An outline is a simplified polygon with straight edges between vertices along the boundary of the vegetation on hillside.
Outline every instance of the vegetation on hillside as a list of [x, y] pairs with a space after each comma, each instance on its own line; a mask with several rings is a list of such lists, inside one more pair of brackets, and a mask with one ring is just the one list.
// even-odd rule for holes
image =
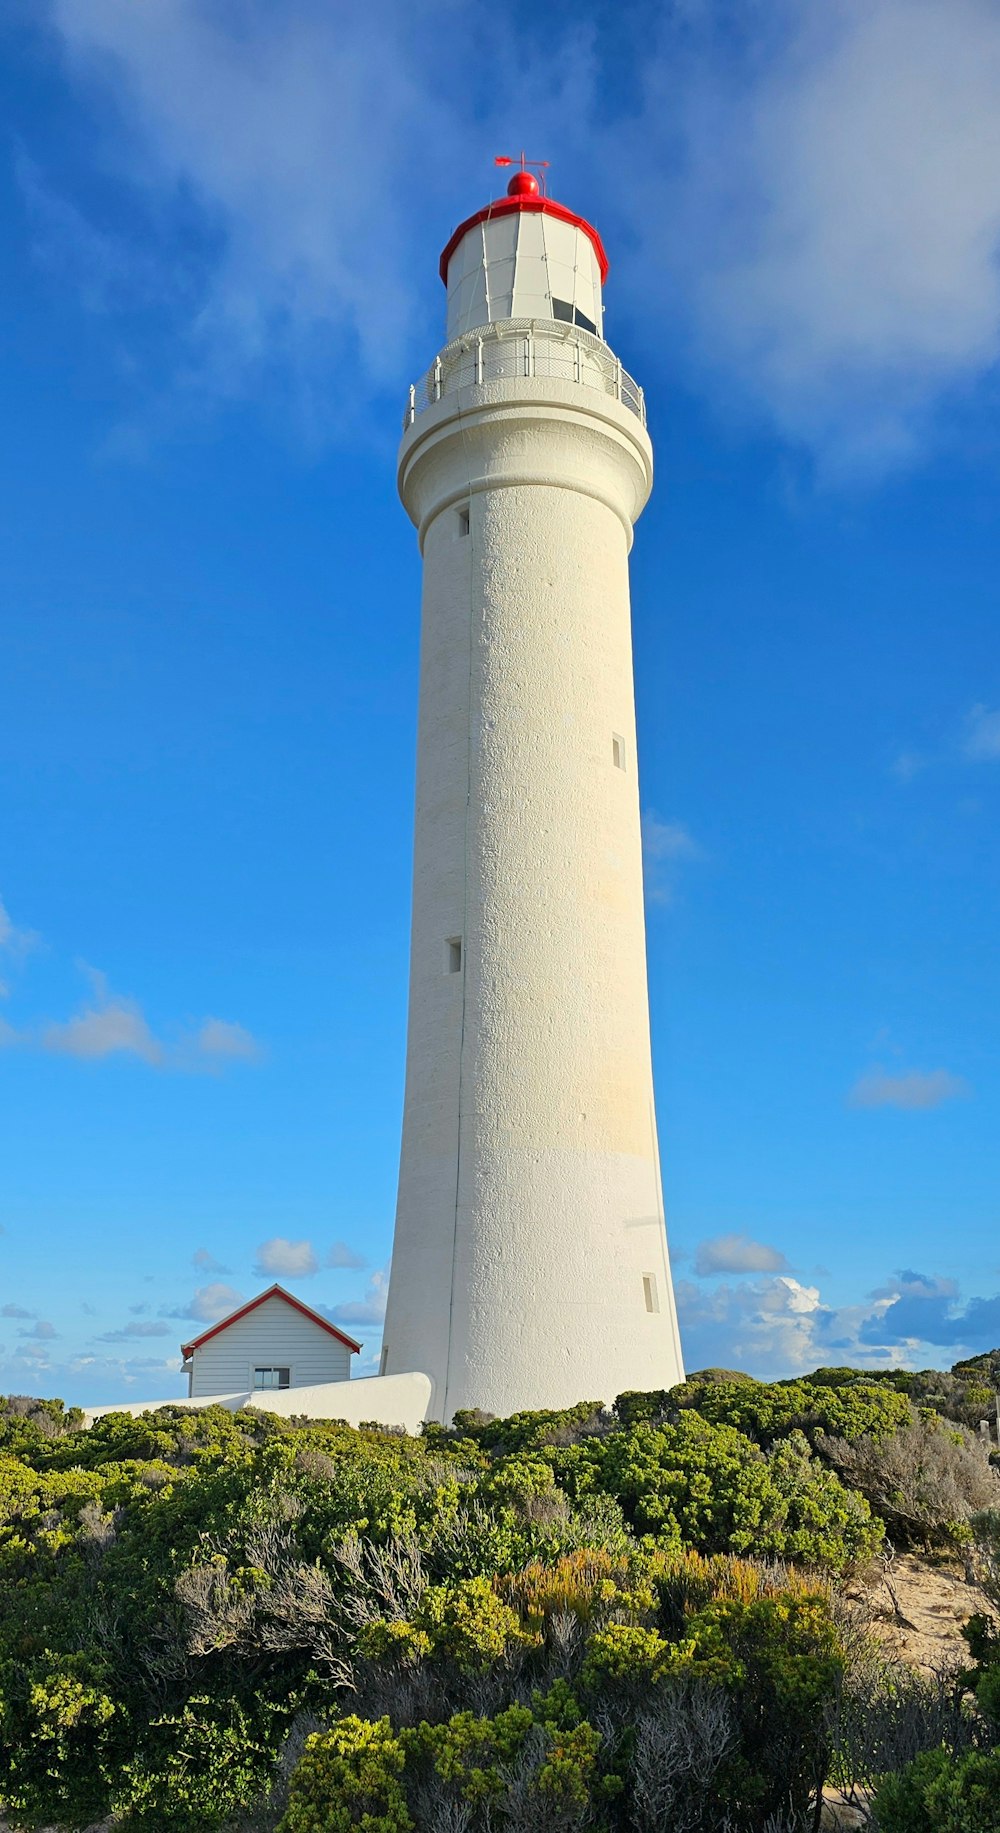
[[869, 1642], [842, 1598], [840, 1581], [893, 1544], [966, 1551], [1000, 1603], [1000, 1485], [975, 1424], [991, 1407], [1000, 1354], [939, 1375], [822, 1370], [807, 1380], [765, 1385], [727, 1371], [709, 1371], [668, 1392], [621, 1395], [610, 1414], [594, 1404], [497, 1420], [467, 1413], [417, 1439], [375, 1428], [170, 1406], [136, 1420], [110, 1415], [88, 1432], [58, 1402], [0, 1401], [0, 1806], [17, 1828], [84, 1828], [106, 1816], [135, 1833], [206, 1833], [226, 1827], [298, 1833], [583, 1833], [805, 1833], [829, 1777], [873, 1791], [883, 1833], [988, 1833], [1000, 1798], [1000, 1645], [985, 1618], [970, 1624], [968, 1669], [933, 1683], [892, 1665]]

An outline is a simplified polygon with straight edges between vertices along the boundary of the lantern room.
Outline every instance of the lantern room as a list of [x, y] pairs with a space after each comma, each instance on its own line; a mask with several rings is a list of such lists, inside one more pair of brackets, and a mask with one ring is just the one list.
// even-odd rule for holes
[[447, 342], [489, 323], [515, 319], [554, 319], [603, 337], [602, 285], [608, 270], [607, 258], [597, 231], [583, 219], [541, 192], [537, 178], [525, 170], [513, 176], [507, 195], [469, 218], [455, 231], [441, 257], [440, 272], [447, 289]]

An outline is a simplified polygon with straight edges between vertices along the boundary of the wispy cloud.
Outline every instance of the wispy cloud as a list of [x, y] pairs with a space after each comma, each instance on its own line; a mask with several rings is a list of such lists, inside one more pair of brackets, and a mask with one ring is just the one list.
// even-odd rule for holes
[[907, 784], [911, 782], [927, 768], [928, 760], [924, 755], [911, 750], [904, 750], [897, 755], [890, 766], [891, 773], [900, 783]]
[[311, 1243], [307, 1240], [294, 1241], [276, 1235], [259, 1245], [254, 1271], [258, 1277], [312, 1277], [318, 1272], [320, 1263]]
[[332, 1307], [321, 1307], [331, 1321], [346, 1326], [372, 1326], [381, 1327], [384, 1323], [388, 1290], [388, 1267], [372, 1273], [364, 1298], [358, 1301], [348, 1301]]
[[46, 1320], [37, 1320], [30, 1329], [24, 1329], [19, 1332], [19, 1336], [23, 1339], [35, 1339], [42, 1342], [52, 1341], [58, 1337], [58, 1333], [52, 1323]]
[[186, 1305], [173, 1309], [162, 1308], [160, 1315], [166, 1318], [188, 1319], [206, 1323], [215, 1322], [237, 1308], [243, 1301], [243, 1293], [222, 1282], [213, 1282], [198, 1289]]
[[646, 895], [650, 901], [668, 904], [675, 900], [678, 869], [685, 863], [703, 859], [703, 850], [680, 821], [664, 821], [651, 809], [642, 814], [642, 838]]
[[165, 1060], [163, 1045], [154, 1037], [137, 1001], [108, 993], [103, 1000], [85, 1008], [65, 1022], [49, 1024], [41, 1033], [41, 1046], [48, 1051], [90, 1061], [100, 1060], [116, 1054], [134, 1055], [151, 1066], [162, 1067]]
[[258, 1062], [264, 1054], [261, 1043], [241, 1024], [210, 1017], [201, 1026], [197, 1032], [194, 1041], [195, 1053], [204, 1059], [233, 1060], [248, 1062]]
[[967, 719], [964, 746], [966, 757], [976, 761], [994, 761], [1000, 759], [1000, 709], [992, 710], [979, 703], [970, 712]]
[[67, 1020], [47, 1024], [38, 1031], [28, 1028], [15, 1033], [12, 1040], [28, 1047], [38, 1045], [47, 1052], [93, 1063], [117, 1056], [132, 1057], [158, 1070], [192, 1073], [214, 1072], [228, 1062], [256, 1063], [263, 1059], [263, 1048], [242, 1025], [210, 1017], [194, 1030], [179, 1030], [171, 1039], [155, 1035], [137, 999], [113, 993], [101, 971], [87, 968], [93, 991], [90, 1002]]
[[14, 1303], [9, 1302], [0, 1307], [0, 1317], [12, 1319], [27, 1320], [35, 1317], [34, 1313]]
[[746, 1234], [733, 1232], [704, 1240], [697, 1249], [693, 1270], [698, 1277], [711, 1277], [715, 1275], [760, 1272], [788, 1273], [790, 1269], [785, 1255], [775, 1248], [753, 1239]]
[[[622, 12], [615, 25], [623, 63], [633, 75], [627, 108], [611, 106], [596, 41], [577, 18], [548, 18], [545, 33], [511, 42], [503, 20], [485, 5], [375, 0], [361, 11], [292, 0], [277, 9], [249, 0], [236, 18], [203, 0], [146, 0], [141, 10], [114, 0], [52, 0], [69, 73], [97, 99], [104, 167], [119, 167], [134, 203], [150, 202], [147, 240], [132, 235], [139, 291], [158, 268], [186, 349], [174, 365], [178, 385], [228, 396], [280, 365], [297, 401], [352, 362], [351, 398], [400, 378], [400, 363], [433, 337], [426, 237], [481, 201], [471, 183], [514, 119], [561, 154], [557, 190], [592, 213], [621, 253], [613, 283], [635, 329], [670, 322], [679, 358], [728, 413], [736, 400], [835, 470], [872, 474], [920, 456], [933, 436], [935, 414], [992, 371], [1000, 354], [1000, 158], [1000, 16], [987, 0], [832, 0], [819, 10], [786, 0], [747, 12], [737, 35], [723, 3]], [[24, 177], [43, 259], [51, 269], [61, 250], [94, 305], [105, 311], [125, 285], [120, 252], [73, 207], [63, 215], [36, 166]], [[180, 200], [203, 218], [194, 270], [179, 295], [170, 223]], [[489, 85], [453, 82], [456, 69], [489, 73]]]
[[121, 1328], [100, 1335], [96, 1340], [105, 1343], [125, 1342], [131, 1340], [166, 1336], [170, 1334], [168, 1323], [152, 1321], [139, 1322], [135, 1321], [128, 1324]]
[[229, 1274], [232, 1269], [218, 1261], [207, 1249], [199, 1248], [192, 1256], [192, 1265], [200, 1272], [211, 1274]]
[[[0, 897], [0, 958], [5, 974], [10, 970], [16, 971], [23, 964], [25, 957], [40, 945], [41, 939], [37, 932], [15, 925]], [[8, 1023], [0, 1019], [0, 1048], [10, 1047], [19, 1042], [17, 1031]], [[7, 978], [0, 978], [0, 998], [6, 998], [11, 990]]]
[[851, 1107], [864, 1108], [893, 1107], [898, 1109], [916, 1111], [934, 1109], [952, 1100], [968, 1098], [972, 1092], [967, 1080], [943, 1069], [894, 1073], [874, 1068], [860, 1077], [851, 1090], [848, 1099]]
[[329, 1268], [344, 1269], [362, 1269], [366, 1264], [365, 1258], [354, 1250], [346, 1243], [338, 1240], [333, 1245], [326, 1256], [324, 1264]]

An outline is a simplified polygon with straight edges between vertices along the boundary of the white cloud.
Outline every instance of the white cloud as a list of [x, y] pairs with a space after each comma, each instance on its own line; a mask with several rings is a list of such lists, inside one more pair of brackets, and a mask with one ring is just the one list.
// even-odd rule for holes
[[962, 1304], [954, 1281], [904, 1269], [863, 1299], [837, 1307], [823, 1303], [818, 1286], [806, 1286], [788, 1276], [705, 1287], [681, 1280], [676, 1289], [686, 1367], [693, 1371], [710, 1365], [742, 1370], [765, 1380], [807, 1373], [823, 1365], [927, 1367], [940, 1359], [939, 1346], [948, 1346], [952, 1357], [980, 1352], [1000, 1342], [1000, 1297], [974, 1298]]
[[734, 1232], [705, 1240], [698, 1247], [693, 1269], [696, 1275], [703, 1278], [726, 1273], [775, 1272], [781, 1273], [789, 1271], [787, 1258], [775, 1248], [754, 1240], [744, 1233]]
[[850, 1091], [849, 1104], [854, 1107], [866, 1108], [889, 1107], [913, 1111], [933, 1109], [951, 1100], [968, 1098], [971, 1093], [970, 1085], [962, 1078], [942, 1069], [927, 1072], [913, 1071], [893, 1074], [876, 1067], [863, 1075]]
[[360, 1269], [366, 1265], [365, 1259], [347, 1244], [339, 1240], [334, 1243], [326, 1257], [324, 1264], [328, 1267], [342, 1269]]
[[137, 1002], [110, 994], [104, 1002], [91, 1006], [64, 1023], [52, 1023], [42, 1032], [41, 1043], [46, 1050], [87, 1060], [99, 1060], [118, 1053], [134, 1055], [151, 1066], [160, 1067], [164, 1062], [164, 1048], [153, 1035]]
[[170, 1334], [169, 1326], [164, 1322], [146, 1321], [148, 1322], [131, 1322], [122, 1328], [102, 1334], [97, 1340], [105, 1343], [122, 1342], [134, 1339], [166, 1336]]
[[373, 1272], [363, 1301], [346, 1301], [333, 1307], [323, 1307], [324, 1313], [335, 1323], [345, 1326], [372, 1326], [381, 1327], [384, 1323], [388, 1288], [389, 1270], [385, 1268]]
[[[1000, 351], [1000, 168], [997, 123], [1000, 100], [1000, 17], [990, 0], [833, 0], [821, 9], [786, 4], [761, 14], [743, 66], [727, 73], [717, 58], [696, 74], [686, 105], [688, 166], [671, 188], [676, 204], [673, 242], [688, 235], [688, 303], [700, 307], [700, 349], [719, 377], [726, 368], [742, 394], [761, 403], [788, 437], [811, 446], [837, 467], [875, 471], [912, 457], [924, 443], [933, 409], [993, 369]], [[675, 122], [667, 119], [648, 150], [647, 198]], [[656, 258], [649, 238], [640, 254]]]
[[967, 719], [966, 734], [964, 747], [966, 755], [972, 760], [1000, 760], [1000, 709], [991, 711], [981, 703], [972, 709]]
[[899, 782], [907, 784], [914, 780], [927, 766], [928, 760], [922, 755], [913, 751], [907, 750], [898, 754], [890, 766], [891, 773]]
[[[877, 472], [923, 451], [937, 411], [992, 372], [1000, 355], [1000, 15], [991, 0], [783, 0], [747, 11], [737, 35], [723, 3], [623, 12], [616, 22], [619, 52], [634, 78], [627, 108], [608, 107], [608, 76], [579, 21], [547, 19], [545, 33], [510, 40], [505, 21], [483, 4], [458, 9], [448, 0], [373, 0], [362, 10], [291, 0], [277, 10], [249, 0], [236, 16], [199, 0], [51, 0], [69, 71], [96, 101], [105, 167], [117, 165], [135, 202], [150, 201], [147, 241], [133, 252], [139, 290], [148, 290], [151, 262], [187, 336], [175, 367], [190, 388], [232, 394], [265, 369], [284, 365], [299, 405], [319, 380], [347, 423], [358, 424], [366, 383], [399, 385], [411, 350], [432, 354], [435, 304], [426, 243], [487, 193], [490, 150], [508, 141], [511, 122], [561, 153], [554, 190], [593, 215], [612, 244], [617, 305], [674, 349], [720, 403], [742, 400], [834, 468]], [[71, 270], [94, 273], [95, 303], [105, 310], [122, 282], [120, 254], [74, 210], [62, 221], [35, 170], [29, 182], [45, 262], [64, 245]], [[178, 201], [201, 209], [205, 234], [181, 263], [170, 235]], [[489, 70], [489, 94], [454, 72]], [[351, 390], [328, 387], [350, 373]]]
[[233, 1270], [222, 1264], [207, 1249], [199, 1248], [192, 1256], [192, 1264], [197, 1270], [205, 1273], [226, 1274]]
[[817, 1326], [820, 1319], [831, 1314], [821, 1305], [818, 1287], [806, 1287], [789, 1276], [706, 1289], [681, 1280], [676, 1289], [686, 1367], [720, 1366], [752, 1372], [764, 1379], [815, 1367], [824, 1358], [818, 1353]]
[[86, 1378], [89, 1390], [88, 1403], [109, 1399], [109, 1391], [119, 1386], [129, 1390], [139, 1387], [139, 1397], [166, 1400], [178, 1397], [177, 1376], [182, 1366], [180, 1356], [127, 1358], [86, 1353], [71, 1358], [65, 1370], [74, 1379]]
[[195, 1049], [205, 1057], [231, 1059], [253, 1062], [259, 1061], [262, 1055], [262, 1047], [247, 1029], [240, 1024], [209, 1017], [202, 1025], [195, 1038]]
[[[193, 1032], [179, 1034], [171, 1044], [154, 1034], [137, 1000], [112, 993], [102, 972], [87, 968], [93, 987], [92, 1002], [69, 1020], [44, 1027], [38, 1040], [44, 1050], [94, 1062], [116, 1055], [134, 1056], [156, 1069], [193, 1072], [216, 1069], [225, 1061], [258, 1062], [263, 1054], [260, 1046], [243, 1026], [211, 1017]], [[24, 1044], [36, 1041], [32, 1033], [20, 1032], [15, 1040]]]
[[10, 957], [19, 960], [39, 944], [40, 939], [37, 933], [28, 929], [16, 926], [13, 922], [1, 898], [0, 900], [0, 951], [6, 952]]
[[650, 809], [642, 814], [642, 840], [647, 898], [654, 902], [671, 903], [676, 893], [676, 875], [679, 864], [704, 858], [702, 850], [684, 826], [679, 821], [663, 821]]
[[198, 1289], [187, 1305], [178, 1309], [161, 1311], [161, 1316], [193, 1320], [208, 1323], [217, 1321], [239, 1307], [243, 1300], [243, 1294], [223, 1282], [214, 1282]]
[[311, 1277], [319, 1271], [319, 1261], [309, 1240], [292, 1241], [276, 1235], [259, 1245], [254, 1272], [258, 1277]]

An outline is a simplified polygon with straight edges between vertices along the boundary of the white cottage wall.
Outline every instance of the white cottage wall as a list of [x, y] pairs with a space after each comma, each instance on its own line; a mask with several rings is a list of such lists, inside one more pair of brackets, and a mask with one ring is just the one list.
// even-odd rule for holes
[[276, 1295], [221, 1330], [194, 1353], [190, 1392], [191, 1398], [224, 1395], [250, 1390], [253, 1386], [253, 1371], [256, 1366], [289, 1366], [291, 1386], [312, 1386], [349, 1379], [351, 1353], [349, 1347]]

